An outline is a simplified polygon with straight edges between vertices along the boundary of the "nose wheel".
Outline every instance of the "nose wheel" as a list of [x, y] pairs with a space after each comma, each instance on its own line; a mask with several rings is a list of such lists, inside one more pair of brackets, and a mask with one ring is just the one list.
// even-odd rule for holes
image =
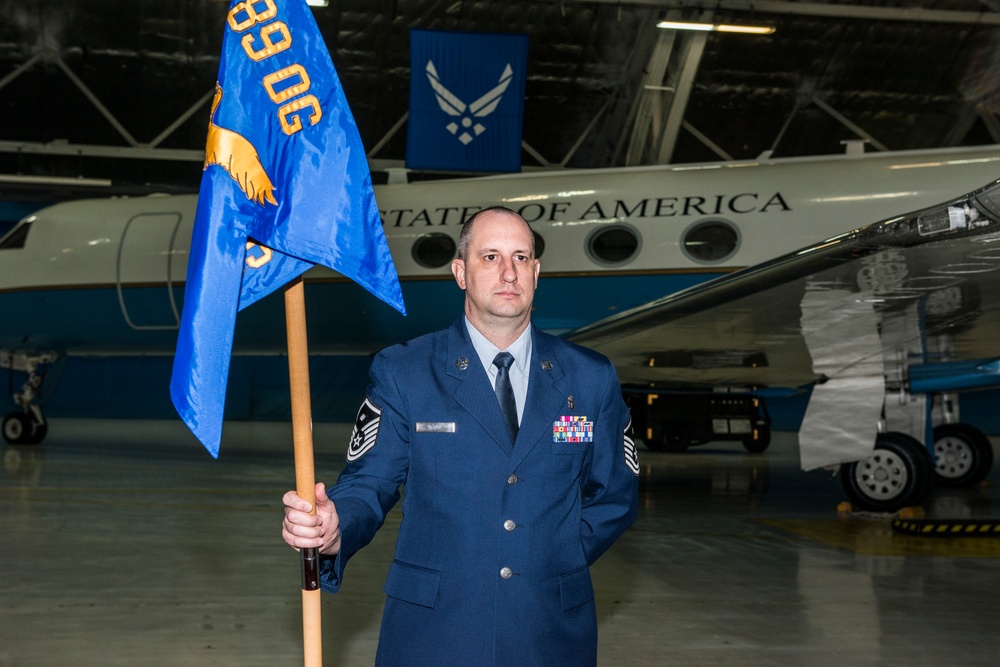
[[43, 418], [23, 412], [12, 412], [3, 417], [2, 428], [3, 439], [9, 444], [16, 445], [31, 445], [41, 443], [47, 433], [47, 423]]
[[58, 355], [52, 352], [32, 355], [0, 350], [0, 369], [27, 373], [27, 378], [19, 391], [13, 395], [14, 402], [21, 409], [4, 415], [0, 429], [7, 444], [20, 445], [40, 444], [47, 434], [47, 423], [35, 401], [40, 391], [44, 375], [40, 370], [44, 365], [52, 363], [58, 359]]

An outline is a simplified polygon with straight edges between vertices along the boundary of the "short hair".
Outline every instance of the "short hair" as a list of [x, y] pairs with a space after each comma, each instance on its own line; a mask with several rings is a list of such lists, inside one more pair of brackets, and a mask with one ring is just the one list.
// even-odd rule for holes
[[[466, 260], [473, 226], [475, 221], [484, 214], [489, 213], [497, 213], [516, 218], [527, 224], [523, 217], [515, 211], [507, 207], [498, 205], [489, 207], [481, 210], [472, 215], [464, 222], [460, 233], [458, 255], [460, 259]], [[532, 230], [531, 235], [531, 250], [533, 258], [535, 253], [535, 246], [534, 233]]]

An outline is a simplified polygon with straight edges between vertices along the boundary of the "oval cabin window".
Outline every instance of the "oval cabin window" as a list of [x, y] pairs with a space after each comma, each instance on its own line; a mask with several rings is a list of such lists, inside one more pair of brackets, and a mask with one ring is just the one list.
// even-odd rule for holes
[[682, 246], [686, 254], [692, 259], [702, 262], [718, 262], [732, 256], [738, 248], [740, 239], [738, 232], [733, 225], [724, 221], [714, 220], [699, 223], [690, 228], [682, 237]]
[[600, 229], [589, 238], [588, 249], [589, 253], [598, 263], [619, 265], [633, 259], [638, 252], [640, 245], [638, 233], [631, 228], [623, 225], [617, 225]]
[[457, 248], [455, 240], [450, 236], [440, 233], [432, 233], [418, 238], [414, 243], [412, 249], [412, 256], [421, 267], [435, 269], [447, 265], [455, 256]]

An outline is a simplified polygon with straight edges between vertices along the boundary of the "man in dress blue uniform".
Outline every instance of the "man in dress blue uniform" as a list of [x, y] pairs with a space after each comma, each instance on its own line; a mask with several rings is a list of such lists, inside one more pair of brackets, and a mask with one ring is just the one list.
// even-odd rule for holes
[[530, 313], [540, 268], [530, 227], [514, 211], [497, 207], [478, 212], [464, 224], [452, 270], [459, 287], [465, 291], [465, 315], [449, 328], [381, 351], [369, 369], [372, 381], [358, 415], [344, 471], [329, 492], [318, 483], [316, 512], [292, 490], [284, 496], [283, 539], [295, 548], [319, 548], [322, 589], [337, 592], [349, 559], [370, 541], [404, 488], [401, 527], [384, 590], [386, 597], [376, 661], [377, 665], [550, 666], [596, 665], [597, 621], [589, 568], [634, 521], [637, 509], [637, 461], [628, 414], [613, 365], [599, 354], [544, 333], [530, 325]]

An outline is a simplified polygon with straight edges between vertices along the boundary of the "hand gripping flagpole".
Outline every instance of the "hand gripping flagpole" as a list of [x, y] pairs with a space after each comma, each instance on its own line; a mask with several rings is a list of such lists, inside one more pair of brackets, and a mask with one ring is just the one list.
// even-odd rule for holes
[[[314, 514], [316, 503], [313, 443], [304, 290], [302, 279], [300, 275], [286, 285], [284, 296], [285, 303], [295, 469], [297, 494], [312, 505]], [[302, 564], [302, 598], [304, 663], [305, 667], [322, 667], [321, 591], [319, 585], [319, 554], [316, 548], [300, 549]]]

